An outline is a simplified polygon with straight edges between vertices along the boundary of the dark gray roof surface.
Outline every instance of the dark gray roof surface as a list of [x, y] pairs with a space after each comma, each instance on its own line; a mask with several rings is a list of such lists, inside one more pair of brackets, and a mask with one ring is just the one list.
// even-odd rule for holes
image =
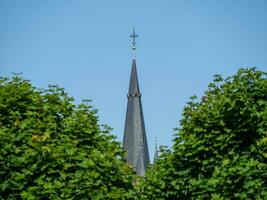
[[132, 65], [130, 81], [128, 96], [128, 101], [126, 115], [125, 127], [123, 141], [123, 147], [126, 152], [126, 159], [128, 163], [132, 165], [135, 171], [140, 175], [144, 175], [145, 170], [150, 163], [149, 159], [149, 155], [146, 135], [145, 128], [141, 99], [141, 95], [139, 87], [137, 72], [136, 63], [135, 59], [132, 60]]

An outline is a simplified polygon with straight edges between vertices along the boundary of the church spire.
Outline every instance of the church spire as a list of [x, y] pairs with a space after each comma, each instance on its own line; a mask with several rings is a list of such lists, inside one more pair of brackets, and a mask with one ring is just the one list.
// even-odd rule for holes
[[[128, 99], [125, 125], [123, 141], [123, 147], [126, 152], [126, 159], [129, 164], [132, 165], [133, 169], [138, 173], [136, 174], [143, 176], [146, 168], [150, 164], [149, 157], [147, 141], [145, 127], [141, 99], [141, 95], [139, 87], [137, 72], [136, 62], [135, 57], [133, 57], [130, 81], [128, 94], [127, 95]], [[136, 35], [134, 30], [132, 35], [129, 37], [133, 38], [132, 48], [134, 52], [136, 48], [136, 42], [135, 40], [138, 35]]]

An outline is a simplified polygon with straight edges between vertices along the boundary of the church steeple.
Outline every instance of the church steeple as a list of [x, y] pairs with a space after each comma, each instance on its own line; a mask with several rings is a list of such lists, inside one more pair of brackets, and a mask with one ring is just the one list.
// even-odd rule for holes
[[[150, 163], [149, 159], [149, 155], [146, 135], [145, 126], [142, 107], [141, 99], [141, 95], [139, 87], [136, 63], [135, 56], [133, 56], [129, 90], [127, 95], [128, 99], [126, 115], [125, 127], [123, 141], [123, 147], [126, 152], [126, 159], [128, 163], [132, 165], [133, 169], [140, 175], [143, 176], [147, 167]], [[132, 36], [129, 36], [133, 38], [132, 47], [133, 51], [137, 50], [136, 49], [136, 42], [135, 40], [137, 36], [134, 29]]]

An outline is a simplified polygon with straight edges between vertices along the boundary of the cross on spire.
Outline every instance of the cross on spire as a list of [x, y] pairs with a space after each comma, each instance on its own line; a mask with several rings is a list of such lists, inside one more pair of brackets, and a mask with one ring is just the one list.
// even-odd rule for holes
[[135, 32], [135, 28], [133, 28], [133, 34], [129, 36], [131, 37], [133, 41], [132, 42], [132, 49], [135, 50], [136, 48], [136, 43], [137, 45], [136, 40], [136, 39], [139, 35], [138, 36]]

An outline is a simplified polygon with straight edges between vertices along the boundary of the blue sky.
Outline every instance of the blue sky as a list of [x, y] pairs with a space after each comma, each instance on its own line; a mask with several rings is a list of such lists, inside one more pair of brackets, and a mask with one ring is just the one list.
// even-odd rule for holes
[[0, 0], [0, 76], [10, 76], [12, 72], [23, 72], [23, 77], [31, 80], [33, 84], [40, 88], [45, 87], [49, 84], [57, 84], [65, 88], [68, 93], [75, 98], [77, 103], [84, 99], [92, 98], [94, 107], [99, 109], [100, 123], [109, 125], [115, 129], [111, 132], [118, 136], [118, 140], [122, 141], [127, 100], [126, 94], [128, 90], [131, 64], [131, 41], [129, 37], [134, 25], [139, 36], [137, 43], [137, 65], [141, 90], [147, 134], [151, 157], [154, 151], [154, 139], [157, 135], [159, 145], [171, 146], [175, 126], [179, 126], [182, 110], [191, 95], [201, 96], [206, 89], [214, 74], [221, 74], [227, 76], [233, 74], [241, 67], [255, 66], [262, 70], [267, 71], [267, 0], [210, 0], [202, 1], [194, 0], [144, 1], [138, 0], [134, 1], [72, 0]]

